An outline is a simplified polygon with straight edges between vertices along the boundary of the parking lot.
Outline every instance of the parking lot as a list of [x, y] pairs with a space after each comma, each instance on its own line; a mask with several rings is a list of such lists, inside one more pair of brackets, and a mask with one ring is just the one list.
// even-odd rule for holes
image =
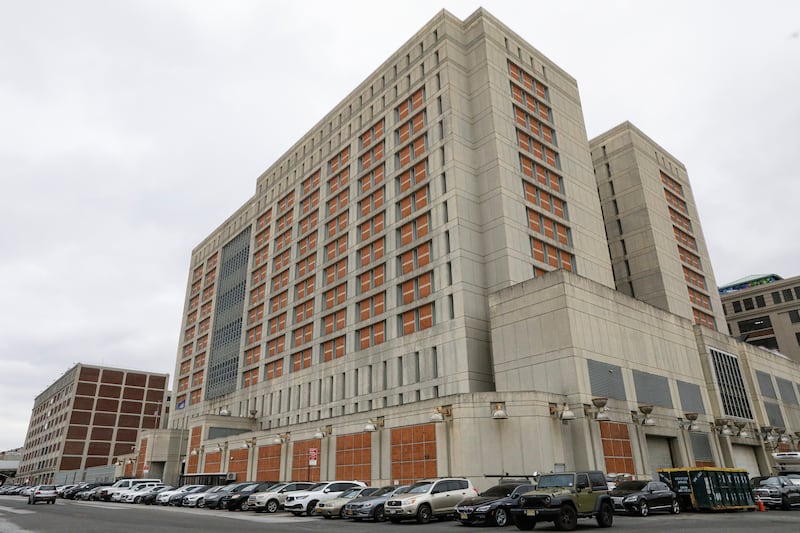
[[[434, 521], [424, 526], [411, 522], [398, 524], [348, 521], [338, 519], [328, 520], [316, 517], [295, 517], [288, 513], [260, 514], [249, 512], [235, 512], [97, 502], [81, 502], [59, 499], [55, 505], [26, 506], [26, 500], [20, 497], [0, 496], [0, 533], [35, 533], [80, 531], [84, 533], [105, 533], [135, 526], [137, 531], [180, 532], [216, 532], [234, 529], [238, 532], [308, 532], [345, 533], [383, 531], [422, 531], [432, 533], [472, 530], [455, 521]], [[774, 531], [793, 531], [800, 525], [800, 510], [788, 511], [709, 513], [654, 514], [644, 518], [615, 514], [613, 529], [624, 531], [661, 531], [672, 529], [683, 532]], [[598, 530], [593, 520], [580, 520], [578, 530]], [[536, 530], [554, 531], [553, 524], [538, 524]], [[483, 531], [496, 531], [498, 528], [479, 528]], [[513, 525], [503, 531], [518, 531]]]

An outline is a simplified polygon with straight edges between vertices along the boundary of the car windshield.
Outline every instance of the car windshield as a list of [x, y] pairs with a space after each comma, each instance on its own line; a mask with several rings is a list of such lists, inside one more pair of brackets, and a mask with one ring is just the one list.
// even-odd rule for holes
[[246, 492], [254, 491], [259, 485], [257, 482], [256, 484], [254, 484], [248, 485], [241, 489], [241, 491]]
[[322, 483], [318, 483], [307, 489], [305, 490], [312, 492], [318, 491], [322, 490], [330, 484], [323, 482]]
[[395, 495], [403, 494], [408, 493], [411, 487], [410, 485], [405, 485], [407, 486], [402, 486], [397, 488], [392, 494]]
[[345, 498], [352, 498], [359, 494], [362, 490], [360, 487], [358, 488], [352, 488], [345, 491], [340, 495], [340, 497]]
[[556, 474], [552, 475], [544, 475], [540, 477], [538, 484], [538, 488], [561, 487], [572, 487], [574, 482], [574, 476], [571, 474]]
[[56, 490], [56, 488], [55, 486], [47, 485], [42, 485], [44, 486], [40, 486], [39, 490]]
[[430, 491], [433, 485], [433, 482], [428, 481], [424, 482], [418, 482], [411, 485], [408, 491], [409, 494], [413, 494], [426, 493]]
[[283, 489], [288, 486], [288, 483], [282, 483], [268, 488], [266, 492], [277, 492]]
[[648, 482], [646, 481], [624, 481], [617, 484], [616, 487], [617, 490], [626, 491], [639, 491], [643, 490], [646, 486]]
[[760, 483], [761, 486], [781, 486], [781, 480], [777, 477], [769, 477], [769, 478], [762, 480]]

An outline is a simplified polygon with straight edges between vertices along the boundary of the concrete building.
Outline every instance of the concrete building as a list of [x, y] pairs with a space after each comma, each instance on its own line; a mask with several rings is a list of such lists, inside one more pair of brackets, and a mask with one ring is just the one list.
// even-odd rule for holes
[[[768, 472], [775, 443], [800, 428], [800, 413], [788, 394], [764, 403], [755, 372], [790, 381], [793, 393], [800, 380], [798, 364], [717, 332], [723, 316], [685, 168], [628, 123], [598, 138], [619, 175], [620, 222], [633, 233], [616, 236], [610, 253], [601, 206], [616, 200], [592, 161], [576, 81], [482, 8], [463, 21], [444, 11], [438, 14], [257, 179], [255, 195], [192, 251], [169, 429], [188, 438], [180, 456], [186, 475], [216, 474], [226, 479], [361, 479], [381, 483], [439, 475], [465, 475], [484, 488], [486, 475], [585, 468], [652, 476], [656, 467], [688, 464], [747, 467], [754, 472]], [[701, 264], [688, 263], [679, 251], [690, 248]], [[619, 275], [620, 261], [632, 262], [630, 274]], [[630, 242], [629, 253], [618, 253], [622, 238]], [[636, 227], [633, 221], [649, 217], [654, 220]], [[673, 231], [686, 220], [692, 230]]]
[[730, 334], [751, 344], [780, 352], [800, 363], [800, 276], [784, 279], [774, 274], [751, 276], [732, 282], [719, 288]]
[[141, 429], [160, 427], [167, 417], [169, 400], [166, 387], [169, 375], [88, 365], [78, 363], [35, 398], [22, 457], [17, 474], [17, 480], [26, 483], [58, 483], [84, 480], [86, 469], [114, 464], [120, 456], [134, 452]]
[[724, 316], [716, 285], [706, 244], [685, 166], [628, 121], [589, 141], [590, 145], [617, 290], [712, 329], [724, 330]]

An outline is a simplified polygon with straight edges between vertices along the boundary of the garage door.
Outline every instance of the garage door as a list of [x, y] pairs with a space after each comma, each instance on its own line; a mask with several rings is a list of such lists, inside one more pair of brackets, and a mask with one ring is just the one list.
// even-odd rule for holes
[[652, 436], [647, 436], [646, 440], [647, 444], [649, 467], [648, 473], [653, 479], [658, 480], [657, 468], [671, 468], [674, 466], [668, 438]]
[[734, 444], [732, 447], [732, 451], [733, 467], [747, 470], [750, 477], [753, 477], [761, 475], [759, 469], [754, 447]]

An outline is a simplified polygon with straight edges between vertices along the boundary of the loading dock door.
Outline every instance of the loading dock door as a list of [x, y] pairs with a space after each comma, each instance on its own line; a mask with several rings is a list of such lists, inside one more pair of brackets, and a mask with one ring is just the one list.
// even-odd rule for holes
[[659, 480], [657, 469], [662, 468], [674, 468], [669, 439], [664, 437], [652, 436], [648, 435], [646, 438], [648, 457], [649, 473], [653, 480]]
[[733, 467], [735, 468], [747, 470], [750, 477], [755, 477], [761, 475], [759, 469], [754, 447], [750, 446], [732, 444], [732, 451]]

